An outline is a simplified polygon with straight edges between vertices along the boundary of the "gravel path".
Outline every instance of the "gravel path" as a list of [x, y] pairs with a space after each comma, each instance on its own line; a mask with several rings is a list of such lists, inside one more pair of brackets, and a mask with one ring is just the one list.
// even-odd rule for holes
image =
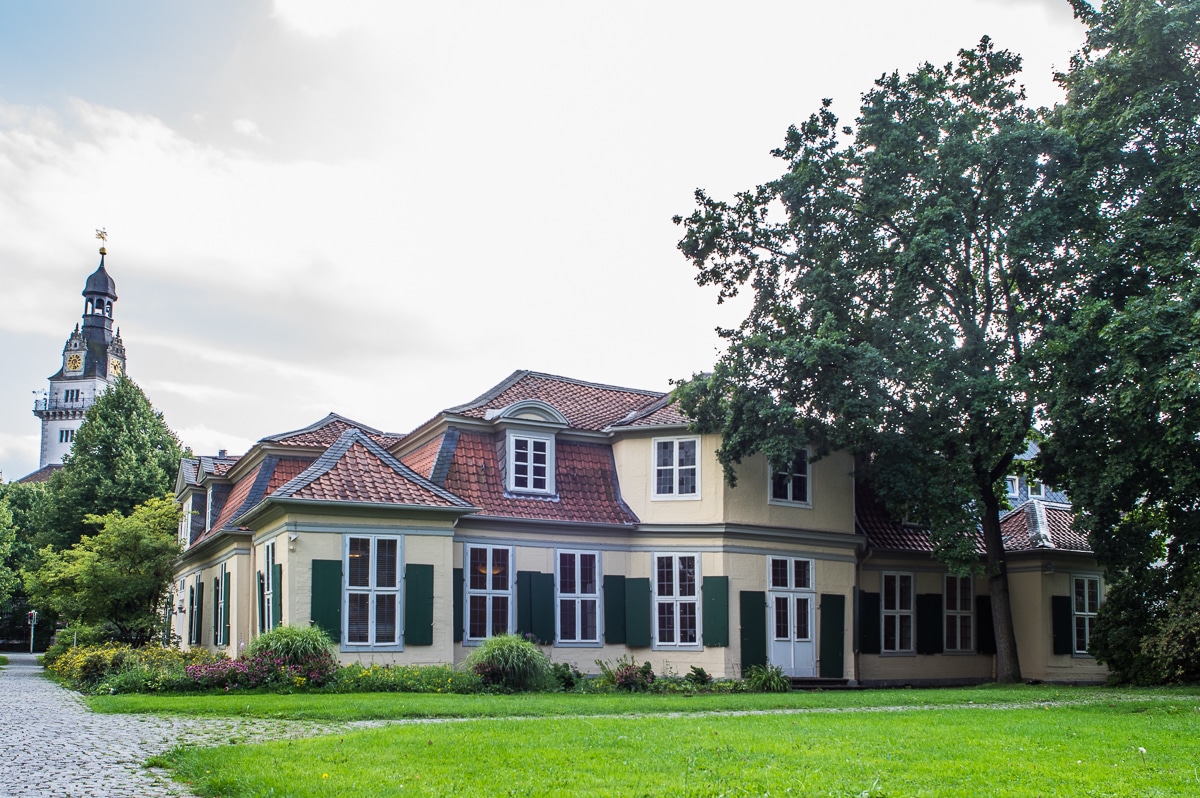
[[181, 785], [172, 782], [164, 772], [144, 768], [145, 760], [178, 744], [213, 745], [335, 733], [349, 728], [347, 724], [247, 719], [209, 719], [139, 715], [96, 714], [90, 711], [78, 696], [42, 676], [42, 670], [33, 655], [6, 653], [10, 664], [0, 669], [0, 798], [39, 797], [151, 798], [192, 795]]

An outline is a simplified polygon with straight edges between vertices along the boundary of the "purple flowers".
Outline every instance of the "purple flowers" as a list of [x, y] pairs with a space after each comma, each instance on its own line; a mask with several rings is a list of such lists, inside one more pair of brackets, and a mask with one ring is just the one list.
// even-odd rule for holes
[[290, 664], [282, 658], [268, 653], [240, 657], [230, 660], [222, 660], [211, 664], [187, 666], [186, 673], [198, 689], [222, 688], [227, 691], [239, 688], [321, 686], [333, 676], [339, 666], [331, 652], [324, 652]]

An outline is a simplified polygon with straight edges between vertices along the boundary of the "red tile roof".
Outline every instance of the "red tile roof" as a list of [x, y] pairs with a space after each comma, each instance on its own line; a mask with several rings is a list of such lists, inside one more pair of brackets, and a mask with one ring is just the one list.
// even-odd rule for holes
[[422, 476], [430, 478], [444, 436], [439, 435], [417, 449], [408, 453], [401, 458], [402, 462]]
[[1085, 535], [1073, 529], [1074, 516], [1069, 506], [1031, 500], [1016, 508], [1001, 519], [1001, 528], [1005, 549], [1009, 551], [1048, 549], [1082, 552], [1092, 552]]
[[674, 425], [686, 425], [691, 423], [691, 419], [683, 413], [676, 402], [668, 395], [656, 402], [640, 410], [631, 416], [616, 422], [612, 426], [617, 428]]
[[391, 446], [403, 439], [404, 435], [396, 433], [386, 433], [330, 412], [325, 418], [305, 428], [266, 437], [263, 441], [285, 446], [310, 447], [329, 447], [348, 429], [358, 429], [365, 433], [382, 446]]
[[666, 395], [660, 392], [634, 389], [585, 382], [558, 376], [528, 371], [516, 371], [508, 378], [471, 402], [444, 411], [476, 418], [486, 418], [489, 410], [498, 411], [520, 401], [535, 399], [545, 402], [563, 414], [572, 428], [583, 430], [600, 430], [662, 399]]
[[312, 464], [315, 458], [280, 458], [274, 463], [274, 468], [266, 487], [266, 494], [271, 494], [302, 473]]
[[470, 509], [469, 504], [451, 493], [431, 483], [393, 457], [360, 430], [350, 428], [331, 447], [302, 473], [272, 493], [269, 498], [286, 498], [331, 501], [340, 501]]
[[499, 458], [499, 451], [503, 446], [503, 436], [474, 432], [462, 432], [459, 437], [444, 485], [488, 516], [556, 521], [629, 525], [639, 520], [620, 498], [611, 446], [560, 440], [555, 445], [555, 476], [557, 495], [553, 497], [512, 494], [505, 491], [505, 481]]

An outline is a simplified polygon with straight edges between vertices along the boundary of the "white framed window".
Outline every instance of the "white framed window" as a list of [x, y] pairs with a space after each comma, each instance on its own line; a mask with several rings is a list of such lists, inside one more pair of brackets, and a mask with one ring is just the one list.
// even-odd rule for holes
[[882, 651], [886, 653], [908, 653], [913, 651], [914, 626], [913, 595], [913, 575], [908, 573], [883, 573], [882, 578]]
[[974, 651], [974, 599], [972, 579], [970, 576], [959, 577], [948, 574], [945, 578], [944, 597], [944, 651], [964, 652]]
[[654, 561], [655, 648], [700, 648], [699, 559], [698, 554], [655, 554]]
[[773, 466], [769, 466], [769, 494], [768, 503], [773, 504], [790, 506], [811, 507], [811, 470], [809, 460], [809, 453], [806, 448], [795, 456], [786, 470], [776, 470]]
[[1034, 479], [1028, 481], [1028, 490], [1030, 498], [1044, 498], [1046, 491], [1044, 484], [1039, 480]]
[[510, 491], [525, 493], [551, 494], [555, 491], [554, 468], [554, 437], [530, 435], [525, 433], [509, 432], [507, 436], [508, 460], [508, 487]]
[[1010, 498], [1016, 498], [1019, 494], [1019, 478], [1013, 474], [1005, 478], [1006, 490], [1007, 496]]
[[559, 643], [599, 643], [599, 588], [600, 578], [599, 567], [600, 559], [598, 551], [559, 551], [557, 558], [557, 577], [556, 581], [557, 603], [557, 638]]
[[214, 584], [215, 594], [214, 599], [215, 619], [215, 638], [214, 645], [221, 647], [229, 645], [225, 637], [225, 631], [228, 621], [226, 599], [224, 588], [227, 564], [222, 562], [218, 567], [217, 574]]
[[813, 590], [813, 579], [812, 575], [813, 563], [808, 559], [771, 557], [769, 561], [769, 581], [772, 590]]
[[347, 647], [394, 647], [399, 644], [401, 632], [401, 540], [395, 536], [356, 536], [346, 535], [345, 540], [344, 583], [343, 587], [344, 621], [343, 639]]
[[275, 554], [275, 542], [271, 541], [264, 546], [264, 557], [263, 586], [264, 590], [263, 601], [264, 614], [262, 624], [264, 631], [272, 629], [274, 625], [274, 584], [275, 578], [274, 574]]
[[191, 645], [198, 646], [202, 645], [203, 633], [203, 583], [201, 574], [197, 573], [193, 581], [193, 585], [189, 590], [189, 623], [190, 633], [189, 640]]
[[653, 472], [653, 497], [659, 499], [698, 499], [700, 495], [699, 437], [681, 437], [677, 438], [658, 438], [653, 440], [654, 467]]
[[511, 547], [466, 545], [465, 550], [466, 573], [465, 584], [466, 629], [464, 639], [470, 641], [479, 641], [495, 635], [506, 634], [514, 629], [513, 573], [513, 552]]
[[60, 439], [60, 443], [73, 443], [76, 431], [73, 429], [61, 429], [59, 435]]
[[1074, 621], [1074, 653], [1078, 655], [1087, 655], [1091, 635], [1094, 628], [1100, 602], [1100, 578], [1093, 576], [1073, 576], [1073, 601], [1072, 605]]

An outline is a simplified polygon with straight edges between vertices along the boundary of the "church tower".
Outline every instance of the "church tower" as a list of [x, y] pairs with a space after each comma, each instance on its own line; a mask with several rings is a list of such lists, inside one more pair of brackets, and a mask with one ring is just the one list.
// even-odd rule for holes
[[96, 398], [125, 371], [125, 350], [118, 330], [113, 332], [113, 308], [117, 299], [115, 283], [105, 269], [106, 248], [100, 247], [100, 266], [87, 280], [82, 294], [85, 300], [81, 326], [77, 324], [64, 346], [60, 368], [49, 380], [49, 388], [44, 397], [37, 399], [33, 411], [42, 421], [40, 468], [61, 465], [64, 456], [70, 452], [75, 433], [81, 425], [86, 412]]

